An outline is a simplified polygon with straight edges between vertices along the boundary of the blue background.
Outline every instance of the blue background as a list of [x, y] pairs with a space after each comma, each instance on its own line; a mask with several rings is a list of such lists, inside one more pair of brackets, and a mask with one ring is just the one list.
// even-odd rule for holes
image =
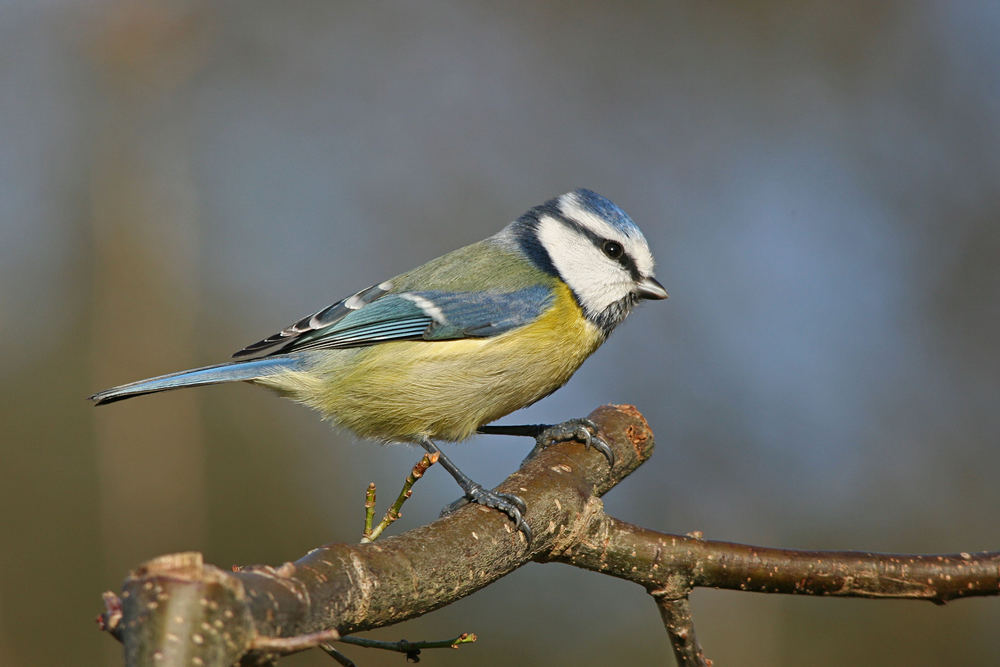
[[[916, 552], [998, 549], [1000, 376], [1000, 8], [989, 2], [401, 3], [282, 2], [146, 3], [7, 0], [0, 12], [0, 443], [0, 664], [117, 664], [120, 647], [93, 627], [103, 589], [117, 589], [128, 569], [159, 553], [199, 549], [213, 563], [283, 563], [324, 542], [358, 539], [370, 479], [388, 502], [419, 452], [375, 446], [332, 431], [307, 411], [250, 386], [199, 389], [92, 409], [83, 397], [111, 384], [226, 359], [230, 353], [341, 297], [493, 232], [531, 206], [575, 187], [590, 187], [616, 200], [645, 230], [671, 300], [644, 304], [559, 393], [505, 421], [562, 421], [606, 402], [636, 403], [658, 435], [655, 458], [605, 498], [609, 513], [652, 528], [771, 546]], [[698, 590], [692, 598], [699, 637], [718, 664], [987, 664], [1000, 662], [1000, 601], [977, 598], [939, 608], [915, 602], [793, 598]], [[375, 636], [416, 639], [479, 633], [479, 645], [423, 655], [432, 664], [642, 664], [668, 659], [669, 646], [653, 604], [637, 586], [561, 566], [530, 565], [467, 600]], [[452, 447], [454, 459], [474, 478], [495, 484], [516, 467], [530, 443], [492, 436]], [[458, 493], [442, 469], [422, 480], [394, 532], [427, 522]], [[352, 650], [360, 665], [399, 664], [401, 657]], [[330, 659], [315, 652], [288, 659], [289, 665], [328, 665]]]

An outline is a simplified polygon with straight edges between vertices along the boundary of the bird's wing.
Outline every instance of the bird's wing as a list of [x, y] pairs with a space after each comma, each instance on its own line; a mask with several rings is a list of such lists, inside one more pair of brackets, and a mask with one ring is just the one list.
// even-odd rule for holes
[[290, 325], [279, 332], [245, 347], [233, 354], [234, 358], [247, 357], [263, 353], [274, 354], [287, 351], [300, 339], [308, 339], [318, 331], [328, 328], [340, 321], [353, 311], [361, 309], [389, 293], [391, 285], [383, 283], [362, 290]]
[[312, 349], [332, 349], [367, 346], [389, 341], [408, 340], [442, 340], [494, 336], [533, 321], [552, 305], [554, 294], [550, 286], [540, 285], [512, 291], [444, 291], [436, 290], [389, 293], [383, 286], [373, 286], [299, 321], [280, 332], [240, 350], [233, 357], [243, 357], [260, 354], [267, 355]]

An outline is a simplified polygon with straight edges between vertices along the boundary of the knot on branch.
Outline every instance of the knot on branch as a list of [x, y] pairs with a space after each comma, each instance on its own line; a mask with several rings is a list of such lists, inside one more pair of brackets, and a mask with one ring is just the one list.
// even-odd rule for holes
[[255, 626], [247, 604], [247, 597], [242, 583], [220, 568], [204, 564], [201, 553], [189, 552], [158, 557], [144, 564], [128, 575], [121, 596], [122, 620], [119, 625], [124, 641], [126, 664], [176, 663], [185, 659], [191, 664], [230, 664], [238, 660], [247, 646], [256, 636]]
[[572, 517], [567, 517], [567, 521], [562, 525], [553, 539], [551, 548], [545, 555], [546, 560], [554, 558], [567, 557], [571, 555], [573, 548], [583, 540], [588, 539], [597, 544], [605, 544], [606, 533], [600, 533], [600, 519], [605, 516], [603, 502], [599, 497], [590, 496], [585, 501], [579, 514]]

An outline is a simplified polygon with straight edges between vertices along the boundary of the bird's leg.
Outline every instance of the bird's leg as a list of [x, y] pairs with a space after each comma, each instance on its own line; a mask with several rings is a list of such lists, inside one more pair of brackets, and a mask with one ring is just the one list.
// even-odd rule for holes
[[584, 418], [576, 418], [559, 424], [551, 425], [540, 424], [532, 425], [487, 425], [481, 426], [477, 429], [478, 433], [534, 437], [536, 441], [536, 446], [529, 458], [540, 449], [555, 443], [569, 441], [579, 441], [603, 454], [608, 461], [610, 468], [614, 467], [615, 457], [611, 447], [598, 435], [598, 427], [592, 420]]
[[468, 501], [499, 510], [507, 514], [514, 522], [517, 530], [523, 532], [529, 544], [532, 539], [532, 531], [523, 518], [526, 508], [524, 501], [514, 494], [508, 494], [486, 489], [465, 474], [427, 437], [423, 437], [420, 441], [421, 446], [431, 454], [437, 453], [439, 457], [438, 461], [453, 477], [462, 489]]

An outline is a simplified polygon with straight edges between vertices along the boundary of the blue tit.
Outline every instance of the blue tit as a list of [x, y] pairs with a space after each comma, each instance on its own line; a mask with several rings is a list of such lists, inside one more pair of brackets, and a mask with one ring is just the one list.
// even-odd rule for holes
[[[537, 206], [489, 238], [438, 257], [417, 268], [360, 291], [234, 353], [235, 361], [146, 379], [105, 390], [89, 397], [98, 405], [165, 390], [237, 381], [262, 385], [318, 411], [325, 418], [365, 439], [419, 444], [438, 455], [470, 501], [505, 511], [523, 531], [524, 503], [516, 496], [486, 490], [461, 472], [437, 447], [433, 440], [460, 441], [477, 432], [518, 432], [516, 427], [484, 426], [559, 389], [642, 299], [667, 299], [667, 292], [653, 276], [654, 260], [641, 230], [617, 205], [597, 193], [581, 188]], [[579, 427], [552, 431], [566, 440], [581, 432]]]

